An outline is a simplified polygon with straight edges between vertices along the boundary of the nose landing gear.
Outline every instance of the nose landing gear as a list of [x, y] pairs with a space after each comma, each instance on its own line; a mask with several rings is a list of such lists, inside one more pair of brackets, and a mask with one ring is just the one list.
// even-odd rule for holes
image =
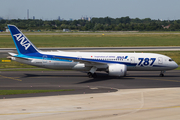
[[165, 71], [161, 71], [159, 76], [161, 77], [165, 77], [164, 76]]

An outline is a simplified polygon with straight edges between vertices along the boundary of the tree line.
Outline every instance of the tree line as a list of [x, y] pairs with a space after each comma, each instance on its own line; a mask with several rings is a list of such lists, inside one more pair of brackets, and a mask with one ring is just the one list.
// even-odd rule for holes
[[60, 30], [66, 29], [82, 31], [180, 31], [180, 20], [162, 20], [164, 21], [157, 19], [159, 20], [153, 20], [149, 18], [142, 19], [136, 18], [130, 18], [127, 16], [128, 17], [114, 18], [107, 17], [101, 18], [92, 18], [91, 21], [85, 20], [75, 20], [71, 21], [65, 20], [61, 21], [57, 20], [44, 20], [34, 19], [36, 20], [31, 19], [25, 20], [21, 19], [17, 19], [7, 20], [1, 18], [0, 21], [0, 30], [5, 30], [5, 28], [7, 25], [8, 24], [12, 24], [17, 26], [18, 28], [28, 30], [41, 30], [45, 31]]

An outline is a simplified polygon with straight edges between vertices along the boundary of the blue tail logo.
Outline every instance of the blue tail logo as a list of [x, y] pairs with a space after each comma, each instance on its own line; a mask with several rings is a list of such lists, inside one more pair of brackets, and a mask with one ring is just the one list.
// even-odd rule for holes
[[24, 38], [22, 34], [14, 34], [16, 35], [12, 35], [15, 36], [17, 41], [19, 41], [21, 45], [25, 48], [26, 51], [31, 45], [25, 38], [25, 36]]
[[16, 47], [19, 54], [23, 54], [34, 53], [38, 52], [38, 50], [28, 39], [16, 26], [12, 25], [8, 25], [10, 31], [14, 42]]

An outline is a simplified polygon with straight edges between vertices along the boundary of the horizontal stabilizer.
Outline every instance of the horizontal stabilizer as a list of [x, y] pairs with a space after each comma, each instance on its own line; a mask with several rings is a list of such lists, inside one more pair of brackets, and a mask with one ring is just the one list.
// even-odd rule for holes
[[8, 54], [12, 56], [16, 56], [18, 54], [8, 52]]

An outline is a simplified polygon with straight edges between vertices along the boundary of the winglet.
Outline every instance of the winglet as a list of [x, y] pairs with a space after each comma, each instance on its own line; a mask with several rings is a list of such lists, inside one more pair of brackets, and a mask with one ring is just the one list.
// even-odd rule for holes
[[9, 31], [10, 29], [11, 35], [12, 37], [18, 52], [18, 54], [23, 54], [34, 53], [38, 52], [38, 50], [30, 41], [16, 26], [12, 25], [8, 25]]

